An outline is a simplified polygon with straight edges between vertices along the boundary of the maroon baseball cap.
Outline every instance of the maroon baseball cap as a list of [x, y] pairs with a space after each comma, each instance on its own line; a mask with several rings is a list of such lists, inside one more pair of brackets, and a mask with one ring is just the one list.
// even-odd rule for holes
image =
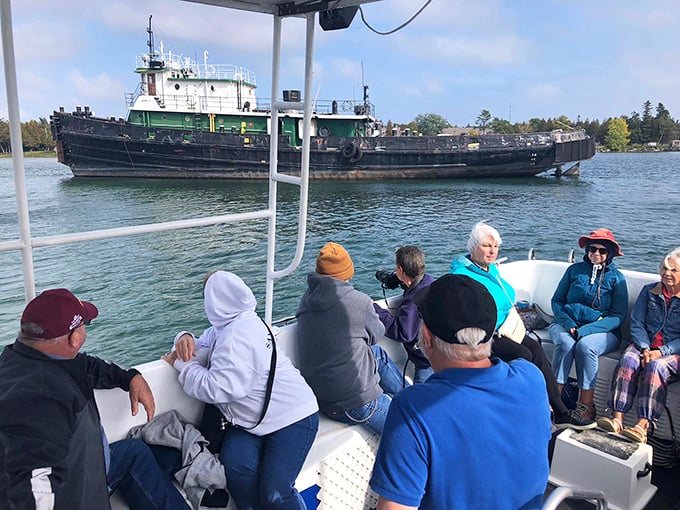
[[21, 317], [22, 331], [24, 323], [33, 323], [40, 327], [44, 333], [37, 335], [32, 331], [29, 336], [35, 338], [48, 339], [60, 337], [67, 334], [98, 316], [98, 310], [92, 303], [81, 301], [67, 289], [62, 288], [58, 289], [52, 289], [44, 291], [28, 303]]

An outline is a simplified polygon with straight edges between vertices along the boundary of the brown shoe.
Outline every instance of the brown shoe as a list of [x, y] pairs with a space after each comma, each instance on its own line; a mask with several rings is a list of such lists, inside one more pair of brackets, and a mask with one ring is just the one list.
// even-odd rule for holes
[[575, 412], [582, 416], [583, 418], [591, 420], [595, 420], [596, 416], [596, 412], [594, 404], [586, 404], [582, 402], [578, 401], [576, 404]]

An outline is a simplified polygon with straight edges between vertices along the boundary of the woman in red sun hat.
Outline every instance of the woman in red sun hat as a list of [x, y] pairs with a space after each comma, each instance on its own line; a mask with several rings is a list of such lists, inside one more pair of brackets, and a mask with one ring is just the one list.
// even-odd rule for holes
[[619, 348], [621, 338], [620, 327], [626, 318], [628, 305], [628, 294], [625, 278], [613, 262], [614, 257], [624, 255], [611, 230], [600, 228], [578, 239], [578, 246], [585, 249], [583, 261], [572, 265], [565, 272], [555, 291], [551, 302], [555, 319], [549, 329], [554, 348], [553, 369], [560, 388], [564, 385], [574, 363], [579, 387], [579, 395], [576, 412], [589, 419], [595, 419], [594, 393], [599, 365], [598, 357]]

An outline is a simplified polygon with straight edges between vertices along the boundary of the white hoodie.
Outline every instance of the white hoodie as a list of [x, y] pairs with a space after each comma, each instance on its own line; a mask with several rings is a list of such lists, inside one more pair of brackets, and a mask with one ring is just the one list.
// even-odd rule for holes
[[[187, 394], [204, 402], [216, 404], [231, 423], [247, 428], [253, 426], [260, 418], [263, 408], [271, 359], [272, 345], [267, 327], [255, 312], [256, 300], [250, 288], [235, 274], [219, 270], [210, 276], [204, 289], [205, 311], [211, 325], [196, 341], [197, 357], [187, 362], [178, 359], [173, 366], [180, 371], [179, 381]], [[271, 398], [265, 417], [261, 423], [249, 432], [259, 436], [274, 432], [294, 423], [318, 411], [318, 406], [313, 392], [282, 349], [277, 349], [277, 362]], [[181, 336], [182, 332], [176, 336], [175, 341]]]

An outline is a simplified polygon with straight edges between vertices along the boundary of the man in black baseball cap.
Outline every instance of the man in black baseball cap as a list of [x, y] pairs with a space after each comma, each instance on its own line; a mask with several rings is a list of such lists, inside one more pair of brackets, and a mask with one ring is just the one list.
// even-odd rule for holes
[[548, 479], [548, 445], [551, 435], [550, 414], [545, 383], [537, 367], [523, 359], [507, 363], [490, 356], [497, 314], [493, 298], [483, 285], [467, 276], [448, 274], [438, 279], [415, 298], [423, 321], [418, 342], [436, 372], [424, 383], [407, 388], [394, 397], [388, 414], [370, 484], [379, 495], [378, 510], [390, 508], [395, 504], [422, 510], [448, 508], [494, 508], [501, 502], [508, 508], [541, 508]]
[[0, 508], [6, 508], [69, 510], [109, 509], [109, 494], [118, 489], [131, 509], [189, 509], [184, 499], [158, 464], [148, 446], [139, 439], [126, 439], [109, 443], [102, 425], [93, 389], [119, 388], [129, 392], [132, 414], [137, 415], [139, 403], [144, 406], [149, 421], [154, 416], [155, 406], [152, 391], [140, 372], [134, 369], [128, 370], [98, 358], [79, 352], [86, 340], [86, 326], [100, 313], [94, 304], [79, 299], [66, 288], [46, 290], [29, 302], [22, 313], [19, 333], [14, 344], [6, 346], [0, 357]]

